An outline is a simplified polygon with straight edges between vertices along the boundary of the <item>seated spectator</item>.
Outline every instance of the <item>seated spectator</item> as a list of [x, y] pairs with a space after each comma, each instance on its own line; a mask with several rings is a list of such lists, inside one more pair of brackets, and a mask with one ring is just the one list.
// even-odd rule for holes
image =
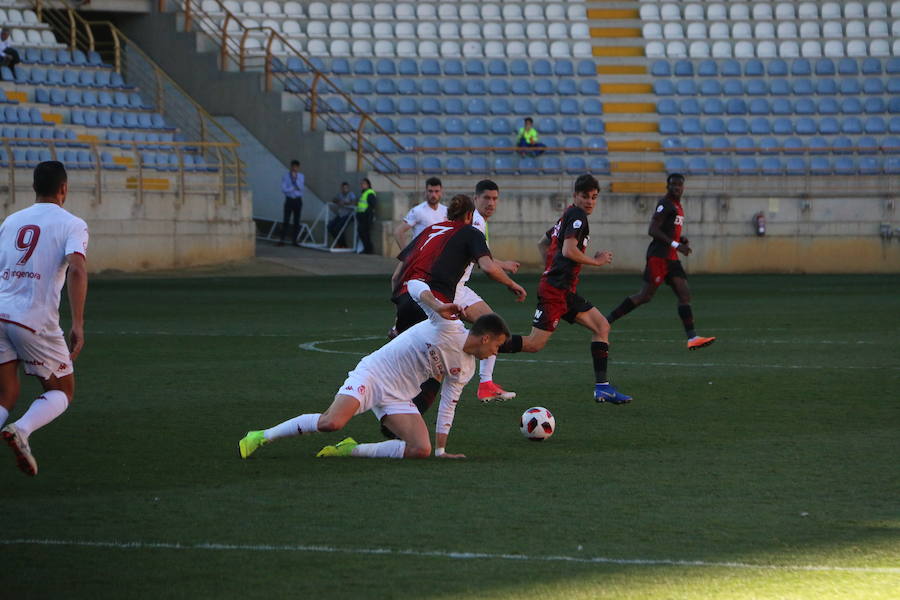
[[16, 76], [15, 66], [21, 62], [19, 52], [11, 46], [10, 31], [6, 26], [0, 31], [0, 66], [5, 66], [9, 67], [14, 77]]
[[340, 192], [336, 194], [329, 204], [333, 216], [328, 223], [328, 231], [332, 238], [339, 238], [336, 246], [340, 248], [346, 248], [347, 246], [344, 229], [345, 225], [354, 213], [357, 202], [356, 195], [350, 190], [350, 186], [346, 181], [341, 184]]
[[[518, 130], [517, 147], [522, 148], [545, 148], [546, 145], [538, 142], [538, 132], [533, 126], [533, 121], [530, 117], [524, 119], [524, 126]], [[538, 150], [529, 152], [519, 152], [520, 156], [525, 156], [536, 157], [542, 155], [544, 150]]]

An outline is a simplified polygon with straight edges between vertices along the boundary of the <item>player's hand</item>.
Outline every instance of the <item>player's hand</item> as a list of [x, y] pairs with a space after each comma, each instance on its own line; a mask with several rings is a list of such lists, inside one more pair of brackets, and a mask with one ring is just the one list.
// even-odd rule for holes
[[516, 274], [521, 266], [519, 262], [515, 261], [504, 261], [500, 263], [502, 269], [507, 272], [512, 274]]
[[84, 335], [82, 327], [72, 327], [69, 334], [70, 346], [70, 359], [74, 362], [82, 350], [84, 343]]
[[463, 459], [467, 457], [463, 454], [458, 454], [446, 453], [445, 451], [445, 453], [437, 457], [438, 458], [442, 459], [446, 458], [453, 459]]
[[596, 262], [596, 266], [601, 266], [612, 263], [613, 256], [612, 252], [608, 251], [599, 251], [593, 256]]
[[450, 320], [458, 319], [462, 310], [456, 303], [444, 303], [436, 309], [436, 312], [445, 319]]
[[692, 250], [688, 244], [684, 242], [681, 242], [677, 249], [678, 252], [680, 252], [686, 256], [689, 256], [692, 252]]
[[514, 281], [513, 284], [507, 288], [516, 296], [515, 302], [524, 302], [527, 296], [527, 291]]

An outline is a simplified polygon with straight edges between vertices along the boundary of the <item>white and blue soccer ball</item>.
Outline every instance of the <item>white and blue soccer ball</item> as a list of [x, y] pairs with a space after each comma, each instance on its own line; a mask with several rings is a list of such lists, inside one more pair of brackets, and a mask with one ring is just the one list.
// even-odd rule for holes
[[534, 441], [542, 441], [552, 436], [556, 428], [555, 418], [550, 411], [543, 407], [533, 407], [526, 410], [522, 415], [520, 419], [520, 429], [523, 435], [528, 439]]

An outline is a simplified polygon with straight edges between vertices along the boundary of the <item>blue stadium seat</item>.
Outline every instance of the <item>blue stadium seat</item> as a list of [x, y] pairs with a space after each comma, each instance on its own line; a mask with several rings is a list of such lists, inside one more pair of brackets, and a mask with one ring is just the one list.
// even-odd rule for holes
[[668, 137], [663, 140], [662, 145], [662, 149], [664, 153], [671, 154], [679, 154], [683, 152], [682, 142], [679, 138], [675, 137]]
[[687, 170], [690, 174], [697, 175], [705, 175], [709, 173], [709, 164], [706, 158], [701, 156], [702, 157], [693, 157], [688, 160]]
[[679, 113], [687, 115], [697, 115], [701, 114], [700, 103], [694, 98], [684, 98], [679, 104]]
[[763, 79], [754, 79], [748, 81], [745, 88], [746, 95], [757, 96], [769, 95], [768, 83]]
[[900, 77], [891, 77], [888, 81], [886, 87], [886, 92], [893, 95], [900, 94]]
[[603, 114], [603, 107], [602, 103], [599, 99], [593, 98], [589, 98], [584, 100], [582, 107], [582, 112], [586, 115], [599, 115]]
[[557, 107], [556, 103], [553, 99], [549, 98], [541, 98], [536, 101], [535, 107], [537, 114], [546, 115], [553, 115], [557, 113]]
[[890, 156], [885, 159], [884, 164], [884, 172], [887, 174], [900, 174], [900, 157]]
[[577, 62], [577, 75], [584, 77], [597, 77], [597, 67], [595, 62], [587, 59], [583, 59]]
[[821, 156], [815, 156], [810, 158], [810, 164], [809, 169], [812, 174], [830, 174], [832, 170], [831, 163], [828, 158]]
[[809, 60], [805, 58], [795, 58], [791, 64], [791, 74], [794, 76], [809, 76], [812, 72], [811, 64]]
[[733, 146], [736, 154], [742, 154], [746, 155], [755, 153], [755, 149], [756, 145], [751, 137], [742, 136], [734, 140]]
[[440, 158], [432, 156], [425, 156], [422, 160], [422, 171], [427, 174], [436, 174], [442, 172], [442, 163]]
[[879, 146], [877, 141], [874, 137], [868, 136], [862, 136], [857, 140], [856, 144], [860, 154], [874, 154], [878, 152]]
[[[372, 94], [374, 90], [371, 80], [367, 78], [355, 78], [352, 85], [351, 92], [358, 95], [365, 95]], [[407, 82], [411, 80], [403, 80]], [[117, 92], [118, 94], [122, 92]]]
[[509, 83], [504, 79], [493, 78], [488, 81], [487, 92], [492, 95], [499, 95], [504, 96], [510, 94]]
[[[389, 95], [393, 95], [397, 93], [396, 84], [394, 80], [395, 79], [384, 78], [376, 80], [374, 90], [376, 94]], [[354, 83], [354, 89], [356, 84], [357, 79]]]
[[[703, 101], [702, 110], [703, 114], [708, 115], [722, 115], [724, 112], [724, 103], [718, 98], [708, 98]], [[682, 105], [682, 113], [684, 109]]]
[[481, 98], [471, 98], [466, 105], [466, 112], [470, 115], [488, 115], [488, 106], [485, 100]]
[[816, 133], [818, 129], [814, 119], [807, 117], [799, 117], [794, 124], [794, 132], [800, 135], [812, 135]]
[[472, 148], [471, 153], [474, 154], [483, 154], [487, 152], [487, 151], [483, 149], [489, 147], [489, 143], [485, 137], [479, 136], [473, 136], [468, 139], [467, 145]]
[[734, 117], [727, 120], [727, 133], [734, 135], [741, 135], [749, 132], [749, 125], [746, 119], [739, 117]]
[[490, 101], [489, 108], [490, 115], [503, 115], [512, 114], [512, 108], [510, 102], [504, 98], [495, 98]]
[[[417, 146], [416, 138], [411, 136], [400, 136], [397, 140], [401, 147], [401, 152], [405, 153], [409, 153], [414, 152], [414, 148]], [[415, 129], [415, 126], [412, 127]]]
[[569, 157], [565, 159], [565, 171], [567, 174], [574, 175], [582, 174], [587, 172], [587, 165], [584, 158], [575, 156], [576, 157]]
[[771, 113], [775, 115], [789, 115], [794, 113], [793, 106], [789, 100], [785, 98], [776, 98], [772, 100], [771, 107]]
[[562, 172], [563, 168], [561, 160], [557, 157], [553, 156], [541, 156], [540, 166], [541, 172], [547, 174], [558, 174]]
[[527, 61], [518, 58], [512, 60], [509, 66], [510, 74], [517, 77], [529, 76], [531, 73]]
[[792, 87], [794, 95], [812, 95], [814, 92], [814, 88], [811, 80], [803, 78], [793, 80]]
[[72, 65], [72, 55], [70, 51], [66, 49], [57, 49], [56, 64], [63, 65]]
[[603, 135], [605, 132], [605, 127], [604, 122], [600, 119], [595, 117], [591, 117], [584, 121], [584, 133], [591, 135]]
[[789, 135], [793, 133], [794, 129], [794, 125], [791, 119], [786, 117], [776, 117], [772, 123], [772, 133], [776, 135]]
[[56, 64], [56, 53], [54, 49], [49, 48], [41, 49], [41, 56], [40, 63], [46, 65], [51, 65]]
[[463, 65], [461, 61], [457, 59], [446, 59], [443, 64], [443, 74], [446, 76], [464, 76], [464, 70]]
[[575, 81], [572, 79], [560, 79], [557, 84], [556, 94], [564, 96], [569, 96], [576, 95], [578, 91]]
[[742, 96], [744, 93], [744, 89], [743, 85], [740, 80], [733, 79], [729, 79], [724, 81], [722, 91], [724, 95], [729, 96]]
[[[545, 136], [541, 137], [541, 141], [549, 148], [558, 148], [562, 146], [558, 139], [554, 136]], [[548, 149], [547, 153], [554, 153], [557, 151], [549, 150]]]
[[590, 160], [588, 167], [588, 171], [593, 174], [603, 174], [607, 175], [610, 174], [610, 164], [608, 158], [599, 157], [595, 157]]
[[869, 175], [880, 174], [882, 170], [880, 161], [877, 157], [869, 156], [864, 156], [859, 159], [859, 174]]
[[513, 174], [516, 170], [516, 164], [512, 156], [496, 156], [493, 162], [495, 172], [502, 174]]
[[840, 111], [840, 107], [837, 101], [832, 97], [820, 98], [817, 104], [817, 108], [818, 114], [825, 115], [837, 115]]
[[750, 115], [768, 115], [771, 110], [768, 100], [764, 98], [753, 98], [750, 102], [748, 107]]
[[744, 75], [751, 77], [760, 77], [765, 74], [765, 70], [763, 65], [760, 60], [755, 58], [751, 58], [745, 63], [744, 68]]
[[420, 80], [419, 91], [421, 95], [430, 96], [436, 96], [441, 95], [441, 87], [436, 79], [428, 78]]
[[490, 165], [485, 157], [479, 156], [474, 156], [469, 159], [468, 166], [469, 172], [475, 174], [487, 174], [490, 169]]
[[485, 76], [485, 67], [483, 62], [478, 59], [471, 58], [467, 59], [464, 66], [465, 74], [469, 76]]
[[417, 100], [414, 98], [400, 98], [397, 103], [397, 112], [401, 114], [417, 114], [419, 111], [419, 106]]
[[804, 175], [807, 173], [808, 167], [806, 160], [800, 157], [790, 157], [786, 159], [785, 170], [786, 174], [793, 175]]
[[686, 154], [702, 154], [706, 152], [707, 145], [703, 137], [696, 136], [694, 137], [686, 138], [684, 144]]
[[554, 118], [550, 117], [542, 117], [537, 120], [535, 125], [539, 132], [550, 134], [557, 134], [559, 130], [557, 122]]
[[396, 107], [394, 102], [392, 98], [385, 97], [381, 97], [376, 100], [375, 105], [375, 112], [379, 114], [394, 114], [396, 111]]
[[847, 115], [860, 115], [863, 111], [863, 104], [858, 98], [854, 97], [846, 98], [841, 102], [840, 108], [840, 112]]
[[571, 60], [567, 59], [555, 59], [553, 70], [554, 74], [560, 77], [571, 77], [575, 75], [575, 69]]
[[331, 65], [331, 72], [336, 75], [350, 75], [352, 71], [349, 60], [345, 58], [333, 58]]
[[[700, 120], [694, 117], [690, 117], [682, 120], [680, 124], [680, 129], [682, 133], [689, 135], [698, 135], [702, 133], [703, 129]], [[662, 122], [660, 122], [660, 132], [664, 134], [677, 133], [677, 129], [674, 131], [663, 131]]]
[[354, 74], [359, 75], [374, 75], [374, 67], [371, 60], [364, 58], [359, 58], [354, 61], [353, 66], [353, 70]]
[[697, 91], [697, 87], [693, 79], [681, 79], [676, 82], [676, 94], [683, 96], [692, 96], [696, 95]]
[[779, 158], [769, 156], [761, 160], [760, 171], [765, 175], [779, 175], [783, 173], [784, 167]]
[[467, 132], [471, 135], [484, 135], [488, 134], [488, 128], [487, 123], [484, 118], [476, 117], [477, 118], [470, 119], [467, 123]]
[[65, 104], [65, 91], [58, 89], [45, 90], [40, 88], [35, 91], [35, 98], [36, 102], [47, 102], [52, 106], [59, 106]]
[[816, 154], [820, 155], [829, 153], [829, 143], [824, 138], [817, 136], [810, 138], [807, 142], [807, 147], [811, 156]]
[[457, 79], [443, 79], [441, 86], [443, 94], [448, 95], [462, 95], [466, 92], [464, 86], [461, 80]]
[[515, 98], [513, 101], [513, 114], [521, 115], [525, 115], [530, 114], [534, 112], [534, 106], [532, 101], [528, 98]]
[[811, 115], [816, 113], [816, 107], [815, 103], [812, 99], [808, 98], [799, 98], [794, 104], [794, 112], [799, 115]]
[[594, 79], [581, 79], [578, 84], [578, 93], [582, 95], [591, 96], [595, 96], [599, 95], [601, 90], [599, 82]]
[[732, 146], [731, 142], [726, 138], [721, 136], [717, 136], [712, 139], [710, 143], [710, 153], [721, 154], [731, 150]]
[[86, 69], [82, 69], [78, 74], [78, 85], [85, 87], [91, 87], [95, 86], [94, 75], [94, 71]]
[[883, 118], [878, 116], [867, 117], [864, 127], [865, 134], [883, 134], [887, 132], [888, 128]]
[[835, 67], [834, 63], [832, 59], [826, 57], [822, 57], [817, 59], [815, 65], [815, 72], [817, 76], [835, 75]]
[[[509, 135], [513, 134], [513, 128], [508, 119], [504, 117], [494, 117], [490, 119], [489, 126], [490, 132], [495, 135]], [[547, 130], [549, 134], [549, 130]]]
[[517, 169], [519, 173], [524, 174], [536, 174], [538, 171], [538, 163], [536, 159], [531, 157], [523, 157], [519, 159]]
[[500, 59], [493, 59], [489, 60], [487, 68], [488, 75], [495, 77], [505, 76], [508, 75], [508, 70], [506, 62]]
[[720, 64], [720, 75], [723, 77], [740, 77], [742, 74], [741, 64], [736, 60], [732, 59], [727, 59]]
[[679, 60], [675, 62], [674, 71], [674, 75], [677, 77], [692, 77], [694, 73], [693, 63], [688, 60]]
[[515, 79], [511, 82], [510, 90], [513, 96], [528, 96], [532, 95], [532, 89], [530, 81], [526, 79]]
[[714, 158], [713, 163], [713, 173], [721, 175], [727, 175], [734, 174], [736, 169], [734, 161], [731, 157], [723, 156]]
[[560, 131], [565, 134], [582, 134], [582, 127], [581, 122], [579, 119], [571, 117], [565, 117], [561, 120], [560, 127]]
[[834, 79], [828, 78], [821, 78], [816, 80], [815, 90], [817, 95], [833, 95], [838, 93], [838, 86]]
[[[675, 91], [675, 87], [671, 81], [666, 79], [656, 79], [653, 85], [654, 93], [658, 96], [667, 96], [674, 95]], [[588, 79], [583, 81], [589, 81]]]
[[309, 58], [309, 61], [314, 69], [322, 73], [326, 74], [330, 74], [330, 65], [322, 58], [317, 56]]
[[550, 80], [546, 79], [539, 79], [534, 81], [533, 86], [533, 93], [537, 95], [551, 95], [555, 94], [555, 89], [553, 84]]
[[559, 106], [559, 110], [560, 114], [567, 115], [573, 115], [580, 114], [580, 108], [577, 101], [572, 98], [564, 98], [560, 100]]
[[726, 110], [727, 114], [732, 115], [743, 115], [747, 114], [748, 110], [746, 102], [741, 98], [732, 98], [727, 101], [726, 106]]
[[859, 71], [857, 60], [853, 58], [844, 57], [838, 61], [837, 72], [841, 75], [857, 75]]
[[[46, 78], [45, 80], [48, 85], [63, 85], [63, 73], [61, 70], [53, 69], [48, 69], [46, 72]], [[21, 69], [17, 69], [17, 71], [21, 71]], [[111, 79], [110, 85], [112, 85], [112, 81]]]
[[[389, 134], [394, 134], [396, 131], [396, 127], [394, 122], [392, 118], [382, 116], [375, 119], [376, 124], [384, 131]], [[396, 147], [394, 151], [397, 151]], [[393, 144], [390, 145], [394, 146]]]
[[870, 57], [863, 59], [861, 71], [863, 75], [880, 75], [882, 72], [882, 64], [879, 58]]
[[427, 58], [422, 60], [419, 66], [421, 75], [430, 76], [439, 76], [442, 74], [439, 62], [433, 58]]
[[831, 146], [833, 154], [851, 154], [852, 152], [853, 144], [849, 137], [843, 136], [838, 136], [831, 141]]
[[783, 59], [773, 59], [768, 62], [766, 68], [767, 74], [771, 77], [783, 77], [788, 75], [788, 65]]
[[786, 79], [774, 79], [769, 82], [769, 94], [773, 96], [785, 96], [791, 94], [791, 89], [790, 85]]
[[490, 146], [495, 149], [494, 151], [498, 153], [511, 153], [513, 148], [513, 143], [509, 136], [493, 137], [490, 142]]
[[539, 77], [547, 77], [553, 75], [553, 71], [550, 62], [546, 59], [536, 59], [531, 66], [532, 75]]
[[759, 140], [758, 145], [760, 154], [776, 154], [781, 145], [776, 138], [770, 137], [765, 137]]
[[439, 120], [433, 117], [425, 117], [419, 121], [419, 132], [423, 134], [429, 134], [436, 135], [441, 133], [441, 124]]
[[716, 79], [711, 79], [709, 80], [704, 80], [700, 82], [699, 91], [700, 94], [706, 96], [716, 96], [722, 94], [722, 88], [720, 82]]
[[397, 127], [397, 132], [401, 134], [414, 134], [418, 133], [418, 126], [414, 118], [408, 117], [402, 117], [396, 121]]
[[[583, 143], [580, 137], [570, 136], [566, 137], [562, 144], [563, 152], [568, 153], [582, 153]], [[550, 145], [548, 142], [547, 144], [549, 147]]]
[[[126, 126], [125, 119], [125, 113], [115, 111], [111, 113], [110, 120], [110, 126], [117, 128], [123, 128]], [[125, 139], [124, 137], [119, 139]], [[125, 136], [124, 132], [122, 135]]]
[[900, 113], [900, 97], [895, 96], [895, 97], [890, 98], [888, 105], [888, 111], [892, 114], [896, 114]]
[[482, 96], [487, 93], [487, 89], [483, 79], [467, 79], [465, 85], [465, 94], [472, 96]]
[[608, 147], [607, 143], [605, 139], [601, 137], [592, 137], [587, 140], [587, 145], [590, 154], [608, 154]]
[[891, 117], [888, 129], [892, 134], [896, 134], [900, 133], [900, 117]]
[[[670, 66], [668, 62], [664, 60], [658, 60], [653, 62], [651, 66], [651, 75], [658, 77], [668, 77], [672, 75]], [[596, 67], [595, 69], [595, 75], [596, 73]]]
[[855, 95], [860, 93], [859, 79], [847, 77], [848, 78], [841, 78], [839, 85], [839, 93], [843, 95]]
[[398, 74], [406, 76], [415, 76], [419, 75], [419, 70], [416, 61], [410, 58], [401, 58], [398, 62]]
[[761, 117], [755, 117], [750, 120], [750, 133], [757, 135], [767, 135], [772, 132], [768, 119]]
[[674, 172], [684, 173], [686, 170], [686, 165], [683, 159], [677, 157], [674, 157], [666, 159], [665, 164], [665, 168], [667, 173], [676, 173]]
[[34, 48], [25, 48], [24, 52], [20, 53], [22, 62], [24, 64], [40, 64], [41, 60], [41, 53], [40, 49]]
[[451, 157], [447, 159], [445, 168], [447, 173], [454, 174], [463, 174], [467, 172], [467, 168], [463, 159], [459, 157]]
[[718, 76], [718, 68], [716, 62], [712, 60], [703, 60], [698, 64], [697, 74], [702, 77], [714, 77]]
[[99, 106], [99, 104], [96, 91], [91, 90], [87, 90], [83, 92], [81, 100], [81, 105], [87, 107], [95, 107]]

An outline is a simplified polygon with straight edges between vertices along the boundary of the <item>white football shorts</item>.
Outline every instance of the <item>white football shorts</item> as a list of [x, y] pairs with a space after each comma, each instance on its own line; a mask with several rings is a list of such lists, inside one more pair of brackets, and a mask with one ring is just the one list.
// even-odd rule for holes
[[411, 398], [400, 398], [393, 394], [374, 376], [364, 369], [356, 369], [348, 373], [347, 378], [337, 393], [354, 397], [359, 401], [360, 405], [356, 415], [371, 410], [379, 421], [386, 415], [397, 414], [419, 414], [418, 408], [414, 405]]
[[20, 326], [4, 321], [0, 321], [0, 364], [16, 360], [21, 360], [26, 374], [48, 379], [53, 375], [59, 378], [70, 374], [74, 371], [66, 341], [62, 333], [47, 335], [38, 334]]
[[462, 286], [461, 288], [457, 288], [456, 295], [453, 301], [463, 309], [483, 301], [480, 296], [467, 286]]

